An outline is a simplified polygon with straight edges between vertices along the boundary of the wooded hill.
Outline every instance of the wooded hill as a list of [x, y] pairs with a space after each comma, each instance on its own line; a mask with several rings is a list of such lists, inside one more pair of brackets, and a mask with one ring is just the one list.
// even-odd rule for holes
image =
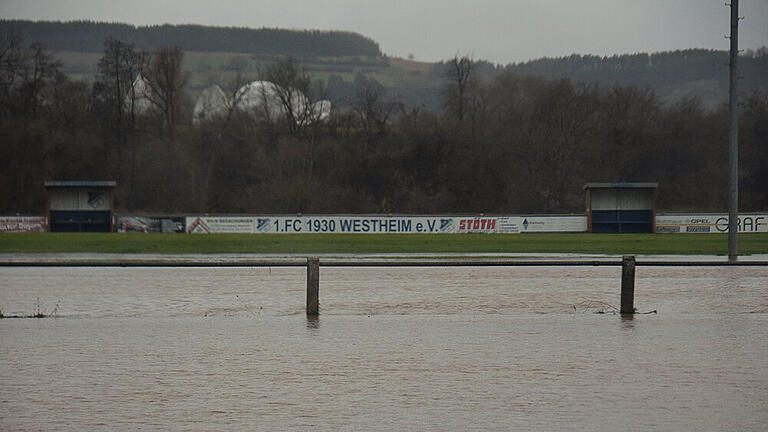
[[[313, 79], [322, 83], [335, 106], [349, 105], [358, 73], [373, 78], [382, 84], [406, 106], [436, 110], [441, 109], [440, 83], [444, 80], [445, 62], [425, 63], [383, 56], [376, 41], [355, 33], [336, 31], [304, 31], [273, 29], [226, 28], [195, 25], [168, 25], [139, 27], [125, 24], [82, 21], [70, 22], [37, 22], [17, 20], [0, 20], [0, 35], [14, 30], [28, 43], [38, 41], [63, 63], [62, 71], [72, 76], [93, 79], [106, 37], [134, 44], [137, 49], [151, 51], [166, 47], [177, 46], [187, 53], [184, 68], [191, 74], [187, 84], [192, 97], [209, 84], [225, 84], [236, 72], [256, 78], [259, 70], [277, 57], [290, 56], [300, 61]], [[706, 109], [713, 110], [728, 101], [728, 53], [724, 51], [688, 49], [670, 52], [628, 54], [606, 57], [576, 54], [559, 58], [545, 58], [499, 66], [480, 59], [474, 59], [475, 73], [486, 79], [492, 79], [507, 71], [516, 75], [570, 80], [575, 83], [596, 84], [606, 88], [629, 85], [652, 90], [661, 102], [667, 105], [693, 98], [698, 99]], [[764, 47], [754, 51], [749, 50], [740, 56], [740, 90], [745, 93], [768, 88], [768, 48]]]
[[[728, 68], [729, 56], [727, 51], [696, 49], [648, 54], [642, 53], [603, 57], [591, 55], [574, 55], [558, 58], [543, 58], [521, 63], [508, 65], [506, 69], [516, 74], [556, 79], [566, 78], [576, 82], [601, 84], [605, 86], [620, 85], [631, 85], [653, 89], [663, 101], [674, 102], [686, 97], [698, 97], [711, 107], [716, 102], [726, 100], [728, 91]], [[768, 48], [764, 47], [756, 51], [749, 50], [740, 56], [739, 66], [740, 84], [741, 90], [746, 92], [768, 88]]]
[[40, 42], [49, 49], [57, 51], [103, 52], [104, 41], [107, 37], [135, 44], [137, 48], [150, 51], [175, 45], [185, 51], [200, 51], [249, 53], [260, 56], [289, 55], [300, 58], [318, 56], [362, 56], [377, 57], [381, 54], [377, 42], [356, 33], [339, 31], [303, 31], [265, 28], [257, 29], [192, 25], [175, 25], [135, 26], [126, 24], [85, 21], [63, 22], [38, 22], [19, 20], [0, 20], [0, 34], [12, 30], [19, 32], [25, 40]]

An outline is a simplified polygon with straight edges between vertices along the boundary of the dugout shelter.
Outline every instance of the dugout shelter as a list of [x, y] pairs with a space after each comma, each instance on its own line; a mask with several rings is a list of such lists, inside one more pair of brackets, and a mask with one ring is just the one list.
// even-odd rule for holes
[[588, 183], [584, 185], [588, 220], [588, 232], [599, 233], [651, 233], [655, 231], [656, 202], [658, 183]]
[[47, 192], [47, 212], [50, 232], [113, 232], [113, 207], [114, 203], [113, 192], [116, 185], [116, 181], [46, 181], [44, 185]]

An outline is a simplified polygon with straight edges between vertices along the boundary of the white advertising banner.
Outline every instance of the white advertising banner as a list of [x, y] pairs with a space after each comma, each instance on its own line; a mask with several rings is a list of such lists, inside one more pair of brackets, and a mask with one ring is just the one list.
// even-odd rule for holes
[[[684, 215], [680, 214], [670, 215], [658, 214], [656, 217], [656, 232], [661, 233], [724, 233], [728, 231], [728, 222], [729, 218], [727, 214], [690, 214]], [[768, 232], [768, 214], [742, 214], [737, 218], [738, 233]]]
[[186, 217], [185, 221], [186, 233], [255, 233], [256, 217], [239, 217], [223, 216], [217, 217], [202, 216], [198, 217]]
[[47, 218], [43, 216], [0, 216], [0, 232], [46, 232]]
[[524, 233], [569, 233], [586, 232], [588, 223], [586, 216], [580, 215], [569, 215], [565, 216], [526, 216], [520, 217], [520, 230]]
[[191, 216], [186, 218], [186, 233], [358, 233], [362, 234], [389, 233], [415, 234], [420, 233], [509, 233], [532, 232], [586, 232], [586, 216], [532, 216], [528, 217], [514, 216], [378, 216], [351, 215], [321, 216]]
[[186, 217], [186, 232], [191, 233], [313, 233], [359, 233], [364, 234], [387, 233], [515, 233], [519, 232], [517, 221], [507, 217], [456, 217], [422, 216], [307, 216], [245, 216], [241, 217], [221, 216], [217, 217], [197, 216]]

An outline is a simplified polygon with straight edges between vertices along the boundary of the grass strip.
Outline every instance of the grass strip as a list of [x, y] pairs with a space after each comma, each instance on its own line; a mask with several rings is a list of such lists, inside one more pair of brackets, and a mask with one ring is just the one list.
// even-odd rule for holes
[[[620, 255], [625, 254], [648, 255], [723, 255], [727, 253], [727, 234], [447, 234], [213, 234], [205, 235], [114, 233], [0, 233], [0, 253], [144, 253], [185, 254], [189, 253], [208, 254], [232, 253], [281, 254], [334, 254], [417, 253], [564, 253]], [[740, 255], [768, 254], [768, 233], [751, 233], [739, 235]]]

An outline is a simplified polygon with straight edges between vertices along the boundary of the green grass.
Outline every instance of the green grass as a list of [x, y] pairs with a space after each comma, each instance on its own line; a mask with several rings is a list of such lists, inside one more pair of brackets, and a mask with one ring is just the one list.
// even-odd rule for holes
[[[724, 255], [727, 251], [727, 236], [723, 234], [509, 234], [328, 234], [225, 234], [203, 235], [165, 234], [134, 234], [6, 233], [0, 235], [0, 253], [169, 253], [174, 254], [197, 253], [208, 254], [221, 253], [300, 254], [343, 253], [351, 254], [398, 253], [564, 253], [620, 255], [625, 254], [638, 254]], [[740, 234], [740, 254], [768, 254], [768, 233]]]

